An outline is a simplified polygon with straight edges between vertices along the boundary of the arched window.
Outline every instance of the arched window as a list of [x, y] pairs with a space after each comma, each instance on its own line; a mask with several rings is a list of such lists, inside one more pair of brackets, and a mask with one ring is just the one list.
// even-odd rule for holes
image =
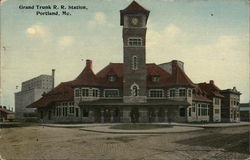
[[135, 82], [132, 86], [131, 84], [131, 95], [134, 96], [138, 96], [139, 94], [139, 87]]
[[133, 96], [137, 96], [138, 94], [138, 90], [137, 86], [133, 86]]
[[138, 57], [137, 56], [133, 56], [132, 59], [132, 68], [133, 70], [137, 70], [138, 68]]

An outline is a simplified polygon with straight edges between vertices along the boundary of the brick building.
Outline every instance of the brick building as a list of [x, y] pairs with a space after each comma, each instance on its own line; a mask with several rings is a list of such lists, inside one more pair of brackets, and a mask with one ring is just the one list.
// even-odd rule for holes
[[111, 63], [95, 74], [92, 69], [92, 60], [86, 60], [86, 65], [82, 72], [74, 80], [62, 83], [37, 101], [28, 106], [28, 108], [37, 108], [41, 119], [49, 122], [58, 121], [104, 122], [155, 122], [174, 121], [178, 122], [197, 121], [220, 121], [220, 102], [223, 97], [219, 92], [219, 88], [213, 82], [196, 84], [188, 77], [184, 71], [184, 63], [176, 60], [158, 65], [154, 63], [146, 64], [146, 40], [147, 22], [150, 11], [133, 1], [129, 6], [120, 11], [120, 24], [123, 28], [123, 63]]
[[236, 87], [233, 87], [233, 89], [229, 89], [221, 90], [220, 93], [224, 96], [224, 100], [223, 98], [221, 108], [222, 121], [225, 122], [240, 122], [240, 97], [241, 93], [238, 91], [237, 91]]

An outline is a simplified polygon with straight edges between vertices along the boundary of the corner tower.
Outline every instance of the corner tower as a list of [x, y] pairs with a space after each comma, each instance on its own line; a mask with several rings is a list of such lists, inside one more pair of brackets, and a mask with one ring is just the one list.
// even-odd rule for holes
[[147, 21], [150, 11], [146, 9], [139, 4], [134, 0], [128, 7], [120, 11], [120, 25], [123, 26], [123, 63], [124, 61], [123, 67], [123, 71], [124, 75], [123, 80], [123, 101], [126, 103], [135, 103], [140, 102], [138, 103], [146, 102], [146, 98], [147, 94], [146, 89], [146, 79], [147, 77], [145, 52], [146, 36], [146, 32], [147, 28], [146, 27]]

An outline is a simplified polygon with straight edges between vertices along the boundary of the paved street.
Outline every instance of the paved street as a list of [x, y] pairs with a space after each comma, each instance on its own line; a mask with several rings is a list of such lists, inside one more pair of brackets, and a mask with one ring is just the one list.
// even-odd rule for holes
[[212, 128], [206, 129], [183, 133], [172, 133], [155, 135], [125, 134], [117, 134], [99, 133], [83, 131], [78, 128], [60, 128], [37, 126], [26, 126], [28, 127], [5, 128], [0, 130], [0, 154], [5, 160], [18, 159], [43, 159], [47, 160], [56, 159], [66, 159], [70, 160], [91, 159], [172, 159], [220, 159], [224, 160], [233, 159], [242, 160], [248, 158], [249, 148], [249, 126], [234, 127], [228, 128]]

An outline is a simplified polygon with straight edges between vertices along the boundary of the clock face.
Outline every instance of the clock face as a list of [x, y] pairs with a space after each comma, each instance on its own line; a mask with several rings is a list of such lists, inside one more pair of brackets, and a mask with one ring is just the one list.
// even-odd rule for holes
[[131, 20], [131, 21], [133, 25], [137, 25], [139, 20], [137, 19], [139, 18], [133, 17]]

